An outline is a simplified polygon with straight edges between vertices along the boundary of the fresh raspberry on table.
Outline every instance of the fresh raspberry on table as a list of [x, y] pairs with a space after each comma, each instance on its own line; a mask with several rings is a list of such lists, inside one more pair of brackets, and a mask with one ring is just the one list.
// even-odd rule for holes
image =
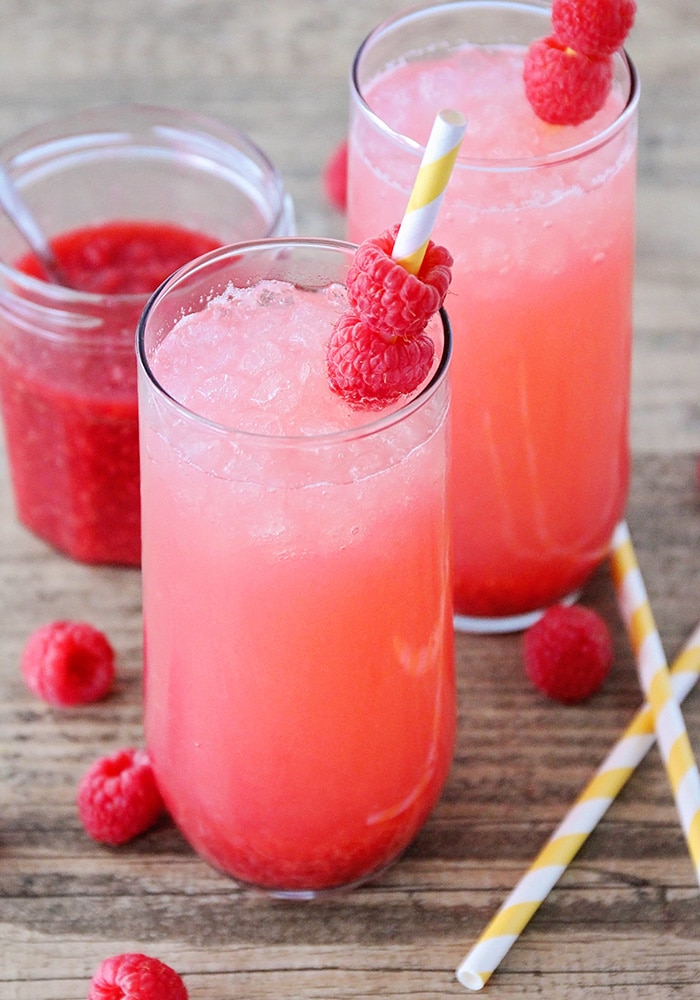
[[432, 365], [435, 349], [432, 339], [422, 332], [408, 339], [401, 337], [386, 338], [351, 312], [346, 312], [339, 319], [334, 328], [328, 348], [327, 365], [331, 388], [354, 407], [377, 408], [383, 407], [417, 388], [426, 377]]
[[636, 3], [632, 0], [552, 0], [552, 25], [554, 34], [561, 43], [579, 53], [590, 56], [600, 56], [611, 55], [622, 47], [633, 25], [636, 12]]
[[377, 236], [363, 242], [357, 250], [346, 279], [349, 306], [365, 323], [386, 338], [397, 337], [409, 338], [422, 331], [429, 320], [442, 306], [451, 280], [452, 255], [443, 247], [429, 241], [418, 275], [411, 274], [391, 257], [399, 227], [398, 224]]
[[91, 980], [88, 996], [88, 1000], [188, 1000], [188, 992], [180, 975], [168, 965], [157, 959], [138, 953], [124, 953], [105, 959], [99, 966]]
[[525, 632], [523, 639], [523, 655], [527, 676], [538, 689], [551, 698], [566, 703], [574, 703], [587, 699], [600, 689], [612, 665], [613, 649], [610, 634], [606, 624], [596, 612], [580, 605], [566, 606], [558, 605], [549, 608], [541, 618]]
[[111, 688], [115, 675], [114, 650], [103, 632], [86, 623], [60, 620], [49, 623], [37, 629], [27, 640], [21, 658], [20, 667], [23, 678], [29, 690], [38, 697], [55, 706], [71, 706], [93, 702], [104, 697]]
[[332, 152], [325, 165], [322, 178], [325, 197], [332, 206], [341, 213], [345, 213], [347, 206], [348, 141], [342, 140]]
[[127, 842], [151, 827], [164, 811], [164, 804], [157, 786], [149, 758], [145, 751], [132, 748], [127, 748], [97, 759], [83, 776], [79, 784], [77, 796], [78, 815], [87, 833], [95, 840], [115, 846]]
[[593, 58], [572, 50], [553, 36], [532, 42], [526, 54], [524, 69], [524, 79], [526, 95], [535, 113], [544, 121], [554, 125], [577, 125], [591, 118], [604, 104], [612, 85], [613, 66], [611, 57], [607, 56]]

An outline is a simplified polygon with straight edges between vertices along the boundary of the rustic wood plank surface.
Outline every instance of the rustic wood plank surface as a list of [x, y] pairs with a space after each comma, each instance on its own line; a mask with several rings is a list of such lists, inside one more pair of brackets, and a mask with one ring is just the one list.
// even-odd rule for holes
[[[537, 696], [522, 674], [518, 638], [457, 638], [460, 720], [458, 753], [446, 791], [433, 817], [406, 856], [373, 885], [311, 904], [283, 903], [240, 889], [198, 860], [168, 822], [120, 850], [99, 847], [82, 834], [73, 803], [77, 779], [97, 755], [141, 739], [141, 582], [136, 571], [86, 568], [60, 558], [18, 526], [14, 518], [4, 456], [0, 456], [0, 1000], [81, 1000], [97, 962], [122, 950], [141, 950], [159, 956], [183, 973], [193, 1000], [228, 998], [429, 998], [464, 995], [453, 970], [641, 703], [633, 663], [605, 566], [583, 596], [611, 623], [617, 648], [613, 672], [603, 691], [585, 707], [565, 708]], [[363, 36], [379, 19], [406, 6], [404, 0], [92, 0], [2, 0], [0, 42], [0, 141], [48, 117], [95, 103], [136, 100], [198, 108], [249, 132], [280, 167], [294, 196], [300, 232], [341, 236], [344, 222], [323, 202], [320, 167], [346, 127], [348, 61]], [[700, 617], [700, 494], [695, 472], [700, 443], [700, 17], [695, 0], [642, 0], [630, 46], [642, 80], [633, 411], [634, 478], [629, 510], [631, 530], [667, 653], [674, 655]], [[659, 1000], [700, 997], [700, 899], [659, 755], [653, 749], [485, 989], [496, 998]], [[119, 680], [114, 696], [94, 707], [58, 712], [41, 704], [23, 688], [16, 665], [30, 629], [51, 618], [81, 616], [107, 630], [118, 652]], [[700, 692], [695, 691], [683, 709], [695, 751], [700, 756]]]

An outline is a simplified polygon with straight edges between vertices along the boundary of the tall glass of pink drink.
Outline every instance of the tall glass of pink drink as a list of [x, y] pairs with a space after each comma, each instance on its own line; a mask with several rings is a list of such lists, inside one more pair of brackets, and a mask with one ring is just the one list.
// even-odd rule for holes
[[614, 87], [602, 111], [581, 126], [550, 126], [538, 119], [526, 101], [522, 78], [523, 56], [530, 41], [551, 33], [549, 4], [514, 0], [467, 0], [416, 10], [382, 24], [363, 43], [353, 65], [348, 200], [349, 236], [356, 241], [401, 217], [436, 110], [454, 106], [469, 122], [434, 235], [456, 258], [447, 304], [455, 337], [452, 370], [455, 607], [457, 627], [487, 632], [525, 627], [546, 605], [573, 597], [608, 551], [612, 532], [626, 505], [629, 470], [628, 434], [638, 86], [635, 70], [624, 53], [616, 54]]
[[447, 468], [449, 331], [445, 316], [430, 322], [438, 357], [426, 384], [412, 396], [380, 412], [352, 409], [329, 390], [325, 353], [332, 326], [345, 307], [344, 277], [354, 251], [348, 243], [282, 239], [242, 244], [208, 254], [177, 272], [152, 299], [139, 327], [139, 400], [141, 455], [146, 739], [159, 785], [172, 817], [201, 856], [236, 878], [279, 894], [303, 897], [364, 880], [381, 870], [402, 852], [423, 825], [441, 792], [452, 759], [455, 721]]

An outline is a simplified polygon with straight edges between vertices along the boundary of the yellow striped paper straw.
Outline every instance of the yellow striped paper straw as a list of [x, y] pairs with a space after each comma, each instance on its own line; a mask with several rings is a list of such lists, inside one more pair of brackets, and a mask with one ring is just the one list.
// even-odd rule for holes
[[[645, 704], [639, 711], [576, 800], [564, 819], [553, 833], [528, 870], [506, 899], [456, 971], [457, 979], [468, 989], [478, 991], [485, 985], [620, 791], [655, 742], [654, 716], [650, 707]], [[678, 704], [687, 696], [700, 676], [700, 622], [674, 663], [670, 679]]]
[[700, 882], [700, 777], [681, 711], [673, 695], [666, 658], [647, 595], [627, 524], [622, 521], [613, 535], [611, 556], [613, 577], [616, 587], [618, 602], [635, 655], [641, 687], [653, 713], [659, 749], [668, 774], [698, 882]]
[[457, 110], [445, 109], [436, 116], [395, 242], [391, 257], [413, 275], [419, 272], [438, 213], [467, 125], [465, 118]]

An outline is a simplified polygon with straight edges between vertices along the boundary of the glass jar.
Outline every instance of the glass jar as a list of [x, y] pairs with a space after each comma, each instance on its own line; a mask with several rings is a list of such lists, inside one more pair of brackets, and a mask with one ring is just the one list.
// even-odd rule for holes
[[[139, 565], [140, 557], [139, 473], [134, 339], [137, 321], [150, 293], [169, 271], [214, 245], [294, 232], [293, 210], [279, 173], [262, 151], [237, 129], [197, 114], [142, 104], [91, 109], [38, 126], [7, 142], [0, 150], [1, 162], [49, 239], [61, 249], [61, 260], [72, 253], [86, 277], [102, 280], [88, 291], [51, 283], [34, 267], [23, 240], [5, 216], [0, 216], [0, 396], [16, 511], [21, 523], [61, 552], [80, 562]], [[112, 286], [110, 267], [135, 279]]]

